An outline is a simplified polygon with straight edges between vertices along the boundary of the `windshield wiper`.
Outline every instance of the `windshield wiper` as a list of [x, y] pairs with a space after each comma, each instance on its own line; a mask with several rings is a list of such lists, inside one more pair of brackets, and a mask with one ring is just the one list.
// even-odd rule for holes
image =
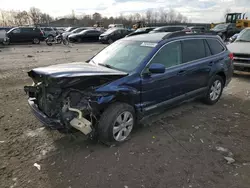
[[97, 64], [111, 69], [116, 69], [116, 68], [108, 64], [105, 64], [99, 63]]
[[250, 42], [249, 40], [238, 39], [238, 40], [235, 41], [242, 42]]

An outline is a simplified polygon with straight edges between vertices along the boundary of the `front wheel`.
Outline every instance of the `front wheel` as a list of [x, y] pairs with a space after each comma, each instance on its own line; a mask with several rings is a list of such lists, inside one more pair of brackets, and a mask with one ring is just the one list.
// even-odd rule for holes
[[216, 103], [217, 103], [221, 96], [223, 91], [224, 86], [224, 82], [222, 77], [218, 75], [216, 75], [211, 81], [208, 88], [206, 95], [204, 99], [204, 102], [207, 104], [212, 105]]
[[62, 39], [64, 40], [62, 41], [64, 45], [68, 45], [69, 43], [70, 42], [66, 39]]
[[114, 142], [119, 143], [123, 142], [129, 137], [132, 130], [135, 124], [135, 112], [133, 107], [125, 103], [115, 103], [111, 105], [104, 111], [104, 112], [101, 117], [98, 126], [98, 135], [100, 140], [106, 142]]
[[51, 40], [50, 41], [48, 37], [46, 40], [45, 40], [47, 45], [50, 46], [52, 46], [53, 42]]

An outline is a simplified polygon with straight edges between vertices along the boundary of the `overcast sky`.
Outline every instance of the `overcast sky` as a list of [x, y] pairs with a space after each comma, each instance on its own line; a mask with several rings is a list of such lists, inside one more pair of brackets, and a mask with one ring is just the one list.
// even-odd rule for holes
[[57, 0], [0, 0], [0, 9], [9, 10], [28, 10], [30, 6], [34, 6], [51, 15], [55, 17], [57, 16], [70, 15], [73, 9], [76, 15], [84, 14], [93, 14], [94, 12], [98, 12], [106, 16], [119, 16], [121, 13], [126, 14], [138, 12], [144, 12], [150, 8], [159, 8], [161, 7], [167, 9], [172, 8], [186, 16], [192, 20], [192, 22], [213, 22], [222, 21], [223, 14], [227, 8], [231, 8], [232, 11], [237, 12], [247, 12], [250, 19], [250, 0], [71, 0], [67, 1]]

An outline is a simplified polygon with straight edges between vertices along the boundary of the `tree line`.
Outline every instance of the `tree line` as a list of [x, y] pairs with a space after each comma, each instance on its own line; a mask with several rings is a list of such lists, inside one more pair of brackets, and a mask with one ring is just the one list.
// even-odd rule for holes
[[104, 16], [97, 12], [91, 15], [87, 14], [78, 15], [76, 16], [73, 10], [72, 13], [61, 18], [53, 18], [50, 14], [44, 13], [39, 9], [35, 7], [31, 7], [28, 11], [8, 11], [0, 10], [0, 26], [10, 26], [33, 25], [37, 25], [41, 24], [50, 26], [54, 21], [57, 21], [63, 18], [66, 20], [68, 25], [76, 25], [93, 26], [96, 22], [101, 22], [105, 28], [110, 24], [117, 23], [125, 24], [123, 25], [127, 26], [131, 26], [135, 23], [139, 21], [144, 21], [149, 24], [162, 23], [183, 23], [192, 22], [187, 17], [180, 13], [172, 9], [168, 10], [168, 11], [162, 8], [156, 9], [149, 9], [142, 13], [137, 13], [126, 15], [120, 14], [120, 16], [114, 17], [108, 17]]

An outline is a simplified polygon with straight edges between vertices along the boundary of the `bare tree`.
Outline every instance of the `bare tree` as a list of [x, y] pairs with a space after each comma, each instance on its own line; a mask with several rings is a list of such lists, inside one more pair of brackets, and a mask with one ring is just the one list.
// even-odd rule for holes
[[159, 14], [156, 10], [154, 10], [153, 15], [153, 20], [155, 24], [157, 23]]
[[166, 22], [165, 17], [165, 12], [164, 8], [160, 8], [159, 11], [159, 16], [160, 22], [163, 22], [161, 23]]
[[40, 10], [40, 9], [33, 7], [31, 7], [29, 12], [31, 20], [32, 20], [33, 24], [39, 24], [41, 19], [41, 14], [42, 14]]
[[100, 21], [102, 17], [101, 14], [96, 12], [96, 13], [93, 14], [92, 17], [94, 21]]
[[1, 18], [2, 22], [2, 24], [0, 25], [6, 26], [7, 25], [5, 16], [5, 12], [1, 10], [0, 13]]
[[176, 20], [176, 12], [172, 9], [171, 9], [168, 14], [169, 16], [169, 23], [174, 23]]
[[45, 24], [49, 25], [49, 23], [53, 21], [53, 19], [49, 14], [43, 13], [42, 13], [40, 17], [40, 23], [47, 23]]
[[146, 18], [148, 23], [151, 23], [152, 19], [153, 13], [151, 9], [148, 9], [146, 12]]
[[136, 21], [140, 21], [141, 19], [141, 15], [138, 13], [136, 13], [135, 16]]
[[17, 12], [17, 13], [14, 17], [15, 21], [17, 25], [22, 25], [29, 24], [29, 18], [30, 20], [28, 13], [25, 11], [21, 11], [23, 12]]

